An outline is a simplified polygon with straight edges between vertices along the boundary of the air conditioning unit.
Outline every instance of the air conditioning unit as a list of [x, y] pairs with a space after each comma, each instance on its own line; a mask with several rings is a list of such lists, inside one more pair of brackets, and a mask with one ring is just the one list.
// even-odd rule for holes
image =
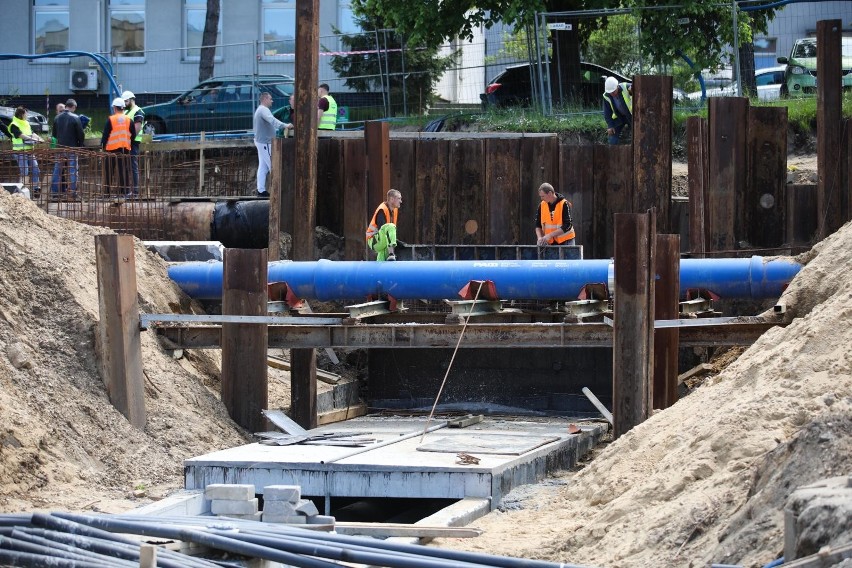
[[70, 89], [73, 91], [96, 91], [98, 88], [99, 69], [86, 69], [84, 70], [70, 70]]

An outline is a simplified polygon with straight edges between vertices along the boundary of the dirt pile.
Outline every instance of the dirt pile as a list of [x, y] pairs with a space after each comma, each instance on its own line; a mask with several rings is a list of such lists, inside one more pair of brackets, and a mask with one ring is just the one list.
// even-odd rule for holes
[[[191, 351], [176, 361], [148, 333], [142, 334], [148, 422], [144, 431], [135, 430], [110, 404], [97, 367], [94, 341], [98, 312], [94, 236], [109, 231], [46, 215], [30, 201], [0, 191], [0, 283], [4, 291], [0, 298], [0, 510], [7, 512], [42, 508], [120, 512], [147, 501], [127, 498], [135, 489], [155, 498], [182, 486], [182, 460], [188, 457], [244, 443], [248, 438], [229, 418], [218, 397], [218, 352]], [[194, 308], [167, 276], [164, 263], [136, 242], [136, 258], [140, 308], [149, 313], [163, 313]]]
[[790, 493], [799, 485], [852, 472], [852, 313], [852, 222], [838, 232], [817, 246], [802, 261], [808, 262], [781, 298], [787, 305], [788, 326], [771, 329], [730, 366], [671, 408], [658, 413], [604, 449], [584, 470], [563, 475], [561, 485], [546, 485], [523, 501], [522, 508], [491, 514], [473, 523], [487, 532], [476, 540], [440, 540], [439, 545], [517, 556], [610, 567], [701, 566], [716, 563], [762, 566], [783, 553], [783, 506]]

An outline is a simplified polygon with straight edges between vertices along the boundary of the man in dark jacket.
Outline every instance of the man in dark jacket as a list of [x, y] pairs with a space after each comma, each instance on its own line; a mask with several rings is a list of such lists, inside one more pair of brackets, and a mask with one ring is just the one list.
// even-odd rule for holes
[[[75, 99], [68, 99], [65, 104], [65, 110], [54, 120], [52, 135], [56, 139], [58, 148], [83, 148], [85, 135], [80, 117], [75, 113], [77, 106]], [[78, 164], [78, 156], [76, 152], [70, 150], [57, 153], [57, 159], [53, 172], [51, 186], [51, 197], [57, 197], [60, 191], [65, 194], [70, 187], [70, 195], [75, 198], [77, 194]], [[63, 179], [63, 175], [67, 175], [67, 181]]]
[[619, 84], [616, 78], [608, 77], [605, 82], [605, 89], [602, 106], [603, 114], [608, 126], [607, 135], [609, 144], [614, 145], [619, 144], [623, 130], [632, 126], [632, 85], [626, 82]]

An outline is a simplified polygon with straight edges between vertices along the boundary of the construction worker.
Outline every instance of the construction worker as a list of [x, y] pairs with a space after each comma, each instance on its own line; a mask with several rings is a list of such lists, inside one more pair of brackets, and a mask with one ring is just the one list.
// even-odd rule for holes
[[117, 170], [119, 182], [119, 195], [124, 195], [128, 193], [128, 165], [126, 157], [131, 152], [131, 141], [136, 134], [134, 122], [124, 113], [125, 105], [124, 99], [119, 97], [113, 100], [112, 107], [113, 114], [109, 116], [104, 128], [101, 141], [102, 148], [110, 155], [105, 161], [105, 175], [106, 179], [105, 194], [111, 194], [111, 179], [113, 171]]
[[12, 141], [12, 148], [18, 164], [21, 183], [26, 183], [27, 176], [31, 173], [31, 179], [33, 187], [32, 196], [36, 198], [40, 195], [39, 179], [40, 173], [38, 163], [33, 153], [34, 145], [43, 141], [38, 135], [33, 133], [26, 115], [27, 111], [25, 107], [19, 106], [15, 111], [8, 128]]
[[132, 176], [132, 190], [128, 193], [127, 197], [138, 197], [139, 177], [138, 157], [143, 133], [144, 119], [144, 112], [135, 104], [135, 94], [128, 90], [122, 93], [122, 98], [125, 102], [125, 108], [124, 113], [133, 121], [136, 132], [136, 134], [131, 141], [130, 157]]
[[548, 183], [542, 183], [538, 190], [541, 203], [535, 218], [537, 241], [538, 246], [545, 246], [554, 244], [575, 245], [575, 232], [573, 225], [570, 202], [562, 195], [556, 192], [552, 185]]
[[398, 216], [398, 210], [402, 203], [401, 193], [395, 189], [390, 189], [387, 194], [387, 200], [378, 206], [366, 231], [366, 238], [368, 247], [377, 253], [377, 261], [396, 261], [395, 248], [397, 244], [396, 231]]
[[329, 93], [329, 86], [324, 83], [319, 86], [318, 91], [319, 98], [318, 103], [318, 128], [322, 130], [335, 130], [337, 119], [337, 111], [338, 107], [334, 98]]
[[613, 146], [620, 142], [622, 133], [625, 128], [629, 128], [632, 124], [632, 84], [624, 82], [619, 84], [615, 77], [608, 77], [605, 81], [605, 90], [603, 97], [602, 110], [608, 127], [607, 131], [608, 143]]

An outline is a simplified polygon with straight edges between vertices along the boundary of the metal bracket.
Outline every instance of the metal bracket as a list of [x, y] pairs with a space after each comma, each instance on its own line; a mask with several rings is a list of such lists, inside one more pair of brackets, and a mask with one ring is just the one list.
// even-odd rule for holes
[[[344, 306], [349, 312], [350, 318], [357, 320], [359, 319], [392, 313], [391, 301], [387, 300], [378, 300], [354, 305]], [[397, 302], [397, 307], [401, 307], [401, 302]]]
[[498, 300], [473, 300], [449, 301], [445, 301], [450, 305], [453, 315], [465, 317], [470, 316], [485, 315], [499, 313], [502, 309], [502, 302]]

